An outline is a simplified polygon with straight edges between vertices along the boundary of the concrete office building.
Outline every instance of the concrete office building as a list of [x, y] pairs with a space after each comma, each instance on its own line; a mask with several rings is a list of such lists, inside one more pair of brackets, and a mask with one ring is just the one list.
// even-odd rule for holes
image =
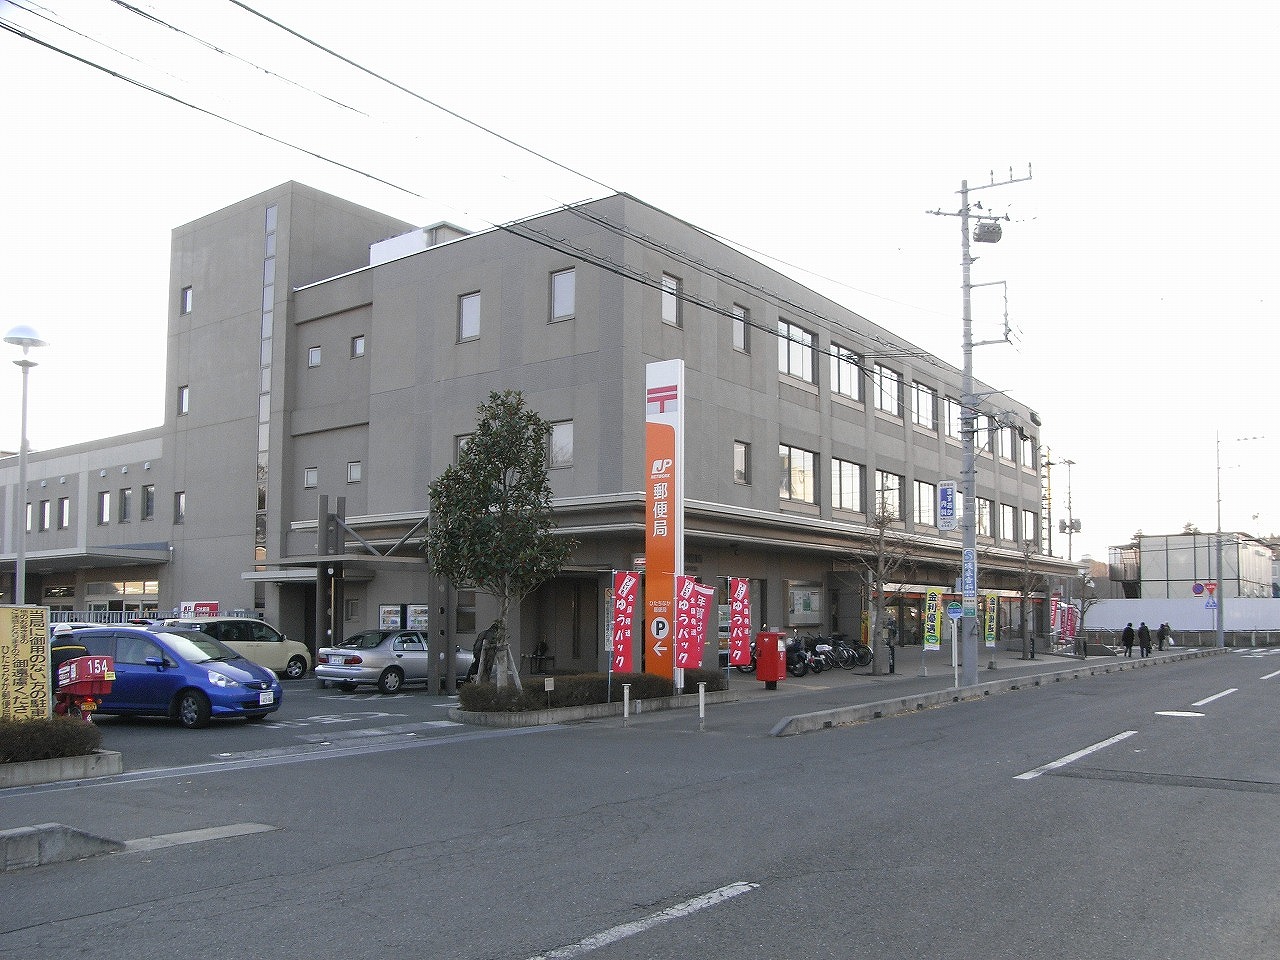
[[[408, 606], [431, 610], [431, 629], [467, 646], [494, 614], [489, 598], [432, 582], [422, 552], [430, 482], [451, 462], [491, 390], [517, 389], [552, 427], [550, 474], [559, 526], [580, 542], [563, 574], [526, 600], [513, 629], [520, 649], [546, 642], [561, 668], [603, 665], [609, 572], [643, 563], [645, 364], [678, 357], [686, 361], [686, 564], [708, 584], [728, 576], [751, 577], [756, 624], [857, 633], [868, 598], [860, 562], [875, 535], [877, 510], [892, 516], [888, 536], [912, 554], [893, 616], [901, 631], [918, 634], [919, 590], [953, 585], [960, 570], [960, 533], [937, 530], [937, 483], [961, 478], [960, 370], [688, 224], [627, 195], [618, 195], [473, 234], [444, 223], [422, 229], [291, 182], [181, 227], [173, 231], [164, 424], [157, 428], [30, 456], [26, 494], [17, 489], [16, 457], [0, 461], [5, 527], [1, 557], [13, 561], [15, 523], [28, 519], [26, 599], [66, 611], [168, 611], [187, 601], [215, 601], [221, 611], [256, 610], [293, 636], [312, 641], [377, 625], [382, 614]], [[1004, 626], [1025, 570], [1050, 578], [1074, 576], [1074, 567], [1044, 555], [1038, 419], [1029, 408], [980, 386], [976, 503], [982, 588], [1005, 596]]]

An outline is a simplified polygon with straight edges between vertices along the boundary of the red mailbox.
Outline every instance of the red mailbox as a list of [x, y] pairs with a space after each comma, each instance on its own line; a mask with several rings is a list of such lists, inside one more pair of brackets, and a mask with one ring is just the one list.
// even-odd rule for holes
[[786, 673], [786, 633], [771, 631], [761, 631], [757, 633], [755, 641], [757, 666], [756, 673], [757, 678], [766, 683], [766, 689], [776, 689], [777, 681], [783, 679]]

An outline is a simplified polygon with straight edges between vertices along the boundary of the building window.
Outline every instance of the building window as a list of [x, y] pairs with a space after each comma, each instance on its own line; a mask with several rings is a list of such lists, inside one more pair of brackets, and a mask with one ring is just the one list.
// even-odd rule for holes
[[474, 434], [455, 435], [454, 442], [454, 457], [453, 462], [455, 465], [460, 462], [462, 454]]
[[177, 416], [186, 416], [189, 412], [189, 386], [183, 385], [178, 388], [177, 393], [176, 410]]
[[936, 526], [936, 513], [937, 491], [936, 485], [917, 480], [914, 484], [914, 520], [917, 525]]
[[992, 434], [990, 417], [979, 414], [974, 417], [974, 447], [976, 452], [991, 452], [992, 442]]
[[303, 481], [305, 489], [315, 489], [318, 485], [318, 468], [313, 466], [304, 468], [304, 476]]
[[903, 516], [902, 507], [903, 476], [884, 471], [876, 471], [876, 511], [878, 517], [890, 520], [901, 520]]
[[51, 501], [45, 500], [40, 502], [40, 516], [38, 528], [40, 532], [46, 531], [50, 528], [51, 512]]
[[947, 437], [957, 440], [961, 439], [962, 429], [962, 422], [961, 418], [962, 408], [960, 403], [953, 398], [947, 396], [944, 400], [944, 424]]
[[733, 345], [734, 349], [744, 353], [750, 353], [750, 338], [749, 334], [750, 316], [750, 309], [735, 303], [732, 308], [733, 318]]
[[109, 523], [111, 514], [110, 491], [100, 491], [98, 495], [98, 504], [97, 523], [100, 525], [105, 525]]
[[992, 537], [991, 525], [993, 502], [989, 499], [977, 497], [977, 511], [975, 517], [975, 528], [978, 536]]
[[132, 506], [132, 488], [121, 488], [119, 492], [118, 517], [120, 523], [128, 522], [131, 520]]
[[141, 502], [141, 520], [146, 521], [153, 520], [155, 512], [155, 489], [154, 485], [149, 484], [142, 486]]
[[479, 338], [480, 333], [480, 318], [481, 296], [479, 292], [475, 292], [458, 297], [458, 342]]
[[815, 338], [814, 333], [780, 318], [777, 325], [779, 341], [779, 372], [786, 375], [811, 383], [816, 382], [815, 347]]
[[834, 509], [863, 512], [863, 465], [848, 461], [832, 458], [832, 505]]
[[1015, 460], [1018, 441], [1015, 429], [1007, 426], [1003, 426], [996, 429], [999, 456], [1011, 462]]
[[928, 430], [936, 430], [937, 392], [931, 388], [918, 382], [913, 384], [912, 397], [912, 420], [914, 424]]
[[180, 296], [180, 315], [186, 315], [192, 313], [193, 297], [193, 290], [192, 286], [186, 286], [181, 289]]
[[785, 445], [780, 445], [780, 499], [790, 501], [817, 504], [816, 473], [817, 453]]
[[33, 503], [27, 502], [25, 506], [25, 515], [24, 524], [26, 533], [33, 533]]
[[575, 316], [576, 286], [576, 273], [575, 268], [551, 273], [551, 322], [571, 319]]
[[361, 618], [359, 598], [344, 598], [344, 618], [345, 622], [355, 622]]
[[322, 354], [322, 350], [321, 346], [311, 346], [308, 350], [308, 368], [318, 368], [321, 364]]
[[1028, 436], [1021, 437], [1021, 451], [1020, 462], [1022, 466], [1037, 469], [1039, 465], [1037, 462], [1035, 438]]
[[548, 444], [548, 464], [550, 468], [561, 468], [573, 466], [573, 421], [564, 421], [552, 424]]
[[185, 491], [179, 491], [174, 494], [173, 524], [183, 524], [185, 521], [186, 507], [186, 498]]
[[1001, 504], [1000, 508], [1001, 522], [1000, 537], [1005, 540], [1017, 542], [1019, 536], [1019, 531], [1015, 507], [1007, 504]]
[[58, 503], [58, 529], [68, 529], [70, 520], [70, 497], [61, 497]]
[[351, 347], [350, 356], [354, 359], [364, 357], [366, 350], [366, 339], [364, 334], [351, 337]]
[[861, 358], [850, 350], [833, 344], [831, 356], [831, 388], [834, 393], [859, 402], [863, 401], [861, 369]]
[[358, 483], [362, 481], [362, 461], [352, 461], [347, 463], [347, 483]]
[[877, 409], [895, 416], [901, 416], [902, 394], [902, 379], [900, 374], [891, 368], [877, 363], [874, 368], [875, 396], [875, 405]]
[[682, 302], [681, 298], [682, 282], [680, 278], [664, 273], [662, 277], [662, 322], [677, 327], [682, 327]]
[[735, 484], [751, 484], [750, 443], [734, 441], [733, 448], [733, 478]]
[[1033, 544], [1038, 542], [1038, 518], [1036, 512], [1025, 510], [1022, 513], [1023, 524], [1022, 529], [1022, 542], [1029, 544]]

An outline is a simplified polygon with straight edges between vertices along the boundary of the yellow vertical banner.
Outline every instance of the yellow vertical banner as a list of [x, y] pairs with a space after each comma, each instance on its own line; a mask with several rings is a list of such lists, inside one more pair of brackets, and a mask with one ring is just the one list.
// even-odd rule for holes
[[42, 606], [1, 606], [0, 611], [0, 718], [17, 720], [49, 717], [51, 713], [50, 647], [48, 629], [49, 610]]
[[926, 593], [924, 616], [924, 649], [929, 650], [940, 650], [941, 630], [943, 614], [942, 593], [937, 589], [929, 589]]
[[996, 637], [999, 602], [999, 597], [995, 594], [987, 594], [986, 599], [985, 647], [993, 649], [996, 645]]
[[676, 575], [684, 573], [684, 487], [683, 483], [684, 365], [682, 359], [651, 363], [646, 366], [646, 450], [645, 623], [645, 671], [673, 679], [676, 665], [673, 649]]

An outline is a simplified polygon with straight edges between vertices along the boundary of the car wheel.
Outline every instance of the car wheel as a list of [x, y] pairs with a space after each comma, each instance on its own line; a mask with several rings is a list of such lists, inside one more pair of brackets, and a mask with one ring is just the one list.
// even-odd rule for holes
[[394, 693], [400, 689], [404, 679], [403, 674], [397, 668], [391, 667], [385, 670], [380, 677], [378, 683], [379, 691], [384, 694], [389, 694]]
[[307, 670], [307, 665], [305, 659], [300, 656], [296, 656], [289, 659], [284, 672], [287, 679], [301, 679], [305, 674]]
[[206, 726], [209, 722], [211, 711], [209, 700], [204, 694], [197, 690], [190, 689], [181, 692], [175, 702], [174, 711], [175, 718], [182, 727], [189, 729], [194, 729]]

